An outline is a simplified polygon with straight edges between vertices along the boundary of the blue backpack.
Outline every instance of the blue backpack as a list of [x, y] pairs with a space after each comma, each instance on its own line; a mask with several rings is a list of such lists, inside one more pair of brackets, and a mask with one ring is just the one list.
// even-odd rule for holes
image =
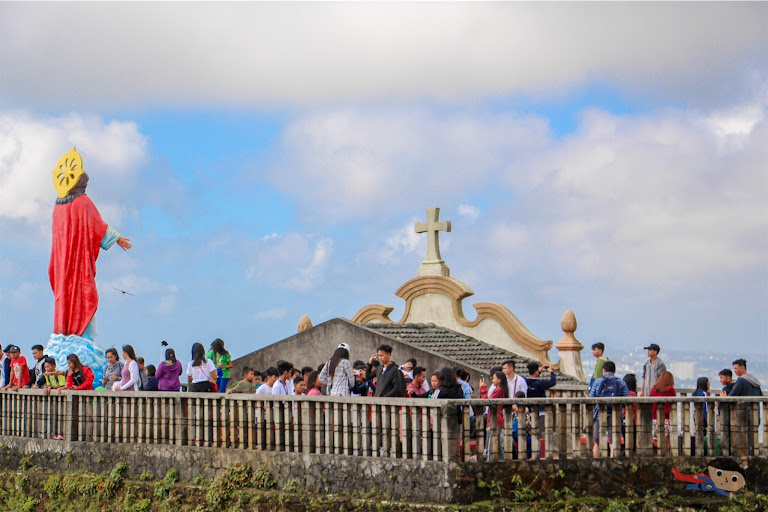
[[[618, 378], [614, 377], [605, 377], [603, 381], [597, 395], [600, 397], [622, 397], [621, 389]], [[607, 405], [607, 413], [610, 414], [612, 413], [612, 405]]]

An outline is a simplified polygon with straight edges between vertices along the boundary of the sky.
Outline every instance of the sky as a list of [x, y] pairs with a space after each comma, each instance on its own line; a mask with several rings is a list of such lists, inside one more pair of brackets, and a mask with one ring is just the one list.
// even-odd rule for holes
[[164, 339], [186, 360], [192, 343], [222, 338], [235, 358], [294, 334], [302, 314], [317, 324], [338, 317], [350, 318], [363, 306], [377, 302], [394, 306], [393, 320], [401, 317], [405, 303], [393, 293], [415, 274], [426, 253], [426, 236], [414, 233], [414, 222], [426, 220], [426, 207], [439, 207], [454, 230], [441, 236], [441, 253], [454, 276], [476, 291], [463, 305], [468, 318], [474, 319], [473, 302], [497, 302], [509, 307], [537, 337], [558, 341], [562, 312], [573, 309], [579, 322], [576, 337], [586, 345], [603, 340], [609, 355], [651, 342], [679, 350], [766, 353], [768, 315], [768, 3], [32, 3], [0, 2], [0, 343], [46, 344], [52, 329], [53, 299], [47, 274], [54, 191], [50, 172], [60, 156], [76, 145], [90, 178], [88, 192], [108, 224], [133, 241], [132, 251], [103, 251], [98, 260], [98, 342], [107, 347], [130, 343], [150, 362], [161, 361]]

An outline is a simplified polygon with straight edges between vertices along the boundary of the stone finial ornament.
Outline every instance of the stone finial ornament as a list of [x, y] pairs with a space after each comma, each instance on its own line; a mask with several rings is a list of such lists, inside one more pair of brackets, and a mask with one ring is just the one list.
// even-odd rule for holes
[[77, 184], [84, 171], [82, 159], [74, 146], [71, 151], [62, 156], [52, 171], [54, 188], [56, 189], [59, 198], [65, 198]]
[[576, 339], [574, 334], [577, 328], [577, 323], [574, 311], [568, 310], [563, 315], [561, 321], [561, 328], [564, 333], [563, 337], [557, 342], [556, 347], [560, 352], [560, 359], [559, 363], [560, 370], [564, 373], [575, 377], [582, 382], [586, 382], [586, 378], [581, 361], [581, 350], [585, 347]]
[[561, 328], [565, 334], [556, 345], [556, 348], [560, 351], [580, 351], [585, 347], [576, 339], [574, 334], [577, 328], [577, 323], [574, 311], [568, 310], [563, 314], [561, 321]]
[[300, 333], [303, 332], [313, 327], [313, 324], [309, 316], [305, 315], [300, 318], [297, 330], [299, 334]]

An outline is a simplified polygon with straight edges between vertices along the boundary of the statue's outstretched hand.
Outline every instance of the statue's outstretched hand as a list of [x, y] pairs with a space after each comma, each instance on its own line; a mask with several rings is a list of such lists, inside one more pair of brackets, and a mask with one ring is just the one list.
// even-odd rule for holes
[[132, 248], [132, 244], [130, 243], [130, 239], [121, 236], [121, 237], [118, 238], [117, 243], [122, 249], [126, 251]]

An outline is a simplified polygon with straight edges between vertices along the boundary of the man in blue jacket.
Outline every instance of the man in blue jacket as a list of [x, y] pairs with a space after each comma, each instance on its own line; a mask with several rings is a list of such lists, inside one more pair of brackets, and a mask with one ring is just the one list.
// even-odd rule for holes
[[[549, 366], [543, 366], [537, 362], [530, 362], [527, 366], [529, 377], [525, 379], [528, 386], [527, 397], [530, 398], [546, 398], [546, 390], [556, 385], [556, 375]], [[542, 371], [550, 371], [550, 378], [547, 380], [538, 378]]]
[[[615, 375], [616, 367], [614, 361], [606, 361], [603, 366], [603, 376], [596, 381], [590, 393], [590, 398], [605, 397], [629, 397], [629, 391], [626, 383]], [[599, 405], [595, 404], [593, 414], [593, 458], [600, 458], [599, 437], [600, 433], [599, 418]], [[606, 428], [609, 445], [613, 444], [611, 424], [612, 426], [612, 405], [607, 405], [607, 423]], [[612, 445], [608, 447], [612, 450], [615, 449]]]

